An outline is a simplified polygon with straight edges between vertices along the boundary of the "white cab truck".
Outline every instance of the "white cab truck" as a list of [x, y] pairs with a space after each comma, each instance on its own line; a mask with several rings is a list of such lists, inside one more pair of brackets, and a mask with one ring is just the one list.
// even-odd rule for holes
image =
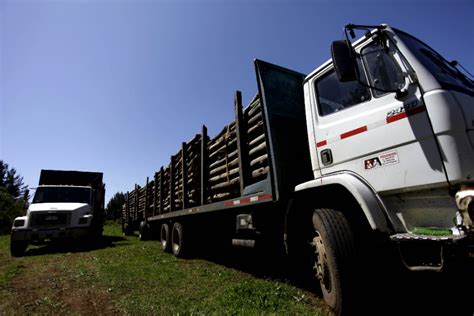
[[29, 243], [51, 240], [93, 237], [100, 237], [102, 233], [104, 214], [104, 200], [105, 190], [102, 173], [95, 172], [52, 170], [41, 170], [39, 185], [35, 193], [33, 200], [28, 209], [26, 216], [19, 217], [14, 220], [11, 233], [11, 244], [10, 248], [12, 256], [22, 256], [25, 252]]
[[[301, 264], [300, 271], [308, 265], [308, 276], [318, 280], [326, 302], [337, 315], [347, 310], [354, 275], [363, 274], [360, 263], [383, 254], [374, 249], [393, 249], [401, 265], [413, 271], [441, 271], [448, 265], [468, 256], [473, 243], [474, 193], [474, 83], [459, 67], [458, 62], [450, 62], [426, 44], [412, 35], [386, 25], [373, 26], [347, 25], [345, 29], [346, 39], [331, 44], [332, 58], [307, 76], [260, 60], [255, 61], [258, 94], [246, 108], [242, 109], [240, 92], [235, 95], [236, 119], [214, 138], [209, 140], [205, 129], [172, 157], [170, 165], [159, 170], [152, 181], [130, 192], [123, 209], [124, 233], [138, 227], [141, 239], [151, 235], [150, 231], [158, 231], [164, 250], [181, 256], [207, 242], [211, 244], [227, 240], [238, 246], [281, 249]], [[348, 38], [362, 29], [366, 34], [354, 43]]]

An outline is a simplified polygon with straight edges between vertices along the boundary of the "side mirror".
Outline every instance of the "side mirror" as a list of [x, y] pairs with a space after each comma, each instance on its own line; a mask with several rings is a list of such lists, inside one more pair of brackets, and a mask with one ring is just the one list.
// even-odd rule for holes
[[357, 80], [357, 65], [352, 48], [348, 42], [344, 40], [339, 41], [334, 41], [331, 46], [331, 54], [335, 70], [338, 80], [342, 82], [353, 81]]

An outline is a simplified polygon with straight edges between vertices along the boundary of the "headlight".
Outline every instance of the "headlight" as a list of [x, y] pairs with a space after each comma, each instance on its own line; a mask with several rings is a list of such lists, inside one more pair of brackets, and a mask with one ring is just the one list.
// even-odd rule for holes
[[25, 220], [24, 219], [20, 219], [18, 220], [14, 220], [14, 222], [13, 226], [15, 227], [19, 227], [24, 226], [25, 222]]
[[79, 223], [77, 224], [84, 225], [82, 224], [87, 224], [88, 220], [89, 219], [85, 217], [81, 217], [80, 219], [79, 217]]

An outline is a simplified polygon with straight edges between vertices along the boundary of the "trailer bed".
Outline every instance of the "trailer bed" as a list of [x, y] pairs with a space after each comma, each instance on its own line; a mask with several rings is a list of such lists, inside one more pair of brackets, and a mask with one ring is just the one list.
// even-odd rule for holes
[[235, 92], [235, 120], [228, 124], [212, 139], [207, 136], [207, 128], [203, 125], [201, 133], [196, 135], [189, 142], [183, 142], [179, 151], [171, 157], [168, 166], [160, 168], [151, 180], [148, 177], [144, 186], [135, 185], [135, 189], [127, 193], [127, 198], [122, 211], [122, 224], [127, 223], [136, 229], [141, 221], [159, 221], [171, 218], [238, 208], [244, 206], [273, 202], [288, 198], [295, 185], [312, 177], [309, 159], [302, 85], [304, 75], [259, 60], [255, 62], [259, 92], [244, 109], [240, 92]]

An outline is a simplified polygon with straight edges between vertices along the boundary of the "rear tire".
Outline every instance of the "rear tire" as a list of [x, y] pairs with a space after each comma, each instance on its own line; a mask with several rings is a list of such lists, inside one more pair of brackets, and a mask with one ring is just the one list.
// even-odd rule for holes
[[332, 209], [316, 209], [313, 214], [312, 218], [314, 230], [311, 242], [313, 252], [312, 257], [313, 272], [319, 282], [324, 299], [336, 316], [346, 312], [346, 307], [349, 303], [350, 293], [350, 287], [353, 286], [352, 277], [351, 273], [355, 263], [355, 247], [354, 238], [349, 224], [343, 213]]
[[127, 223], [125, 223], [123, 229], [123, 235], [125, 236], [129, 236], [133, 235], [133, 232], [131, 228], [131, 225]]
[[177, 222], [173, 225], [171, 236], [171, 245], [172, 253], [177, 257], [182, 258], [186, 256], [187, 248], [186, 240], [185, 238], [183, 226], [181, 223]]
[[10, 252], [12, 257], [22, 257], [26, 251], [28, 245], [28, 241], [19, 240], [15, 240], [11, 239], [10, 246]]
[[139, 235], [138, 237], [140, 241], [145, 241], [150, 239], [151, 230], [149, 224], [147, 223], [148, 222], [142, 221], [139, 226]]
[[165, 252], [170, 253], [171, 251], [171, 245], [169, 225], [166, 223], [165, 223], [161, 225], [160, 233], [160, 237], [162, 249]]

